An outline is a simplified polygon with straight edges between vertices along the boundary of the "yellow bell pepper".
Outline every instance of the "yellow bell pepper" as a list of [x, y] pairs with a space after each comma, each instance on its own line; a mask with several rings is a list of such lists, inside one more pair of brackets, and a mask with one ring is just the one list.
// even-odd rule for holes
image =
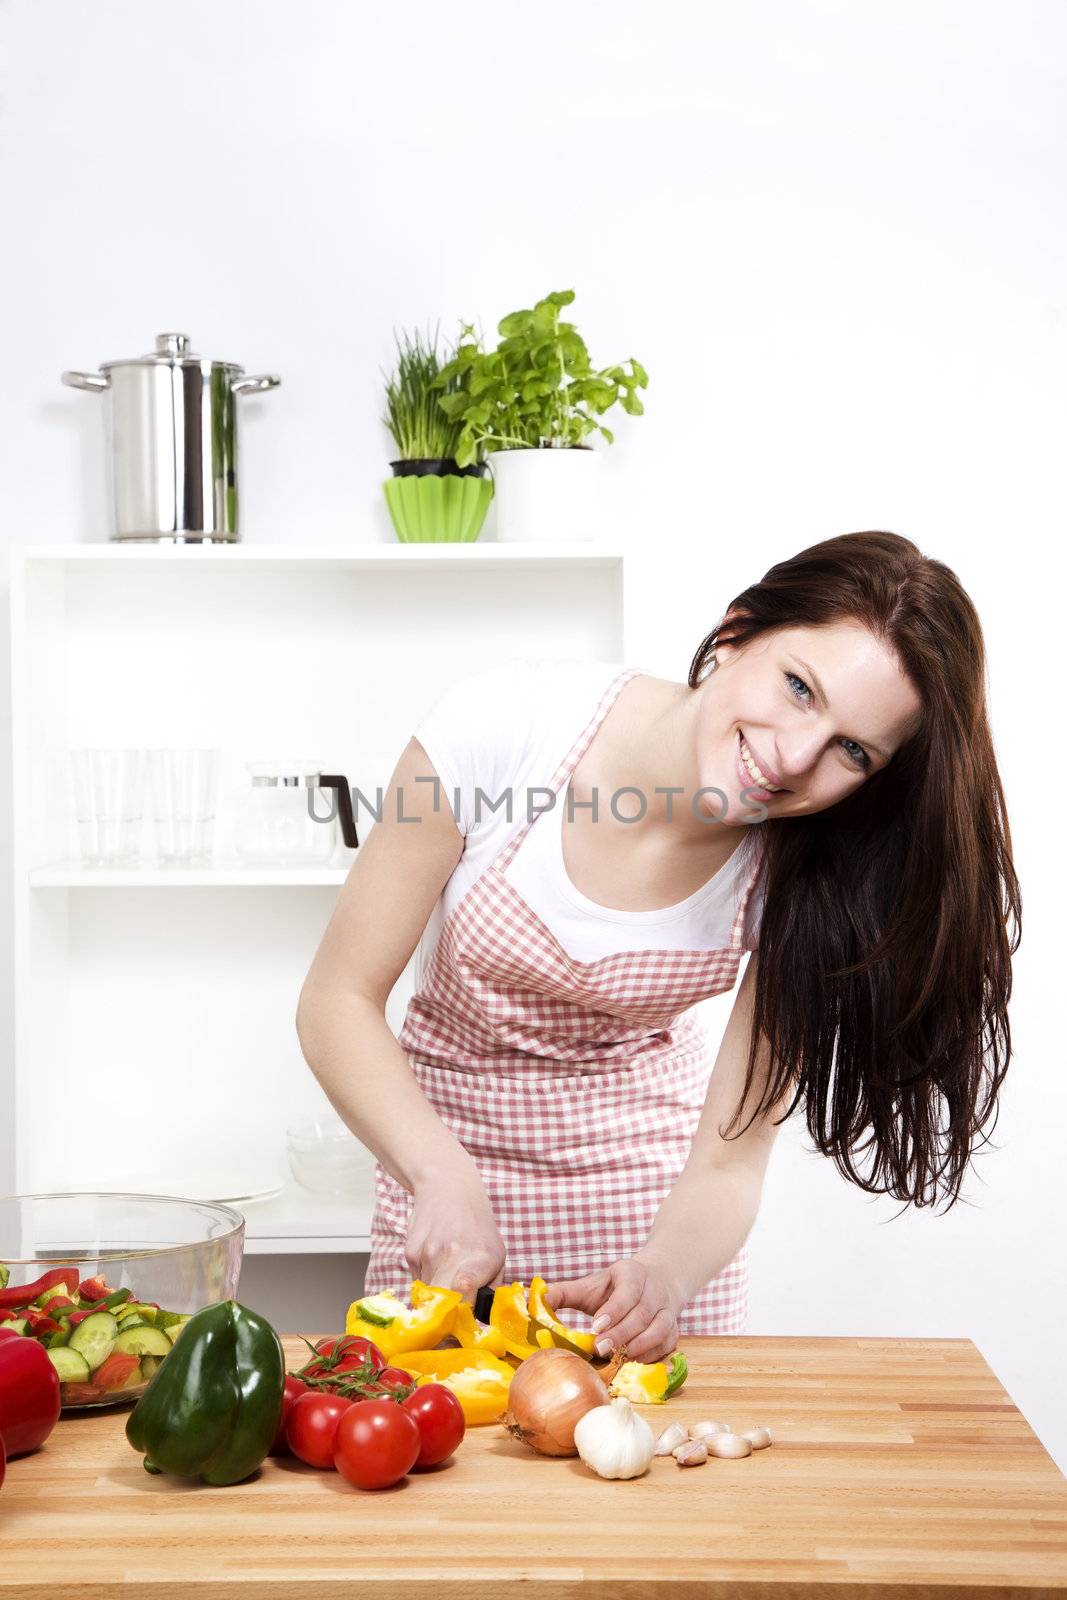
[[410, 1350], [424, 1350], [430, 1348], [452, 1331], [457, 1309], [462, 1302], [461, 1292], [428, 1285], [416, 1279], [410, 1288], [411, 1310], [388, 1290], [351, 1303], [346, 1316], [345, 1333], [361, 1335], [371, 1340], [388, 1359]]
[[[597, 1337], [591, 1333], [571, 1329], [557, 1319], [546, 1304], [544, 1298], [547, 1286], [542, 1276], [535, 1276], [531, 1281], [528, 1298], [529, 1315], [532, 1320], [584, 1354], [592, 1357]], [[538, 1334], [538, 1344], [544, 1344]]]
[[622, 1363], [608, 1387], [612, 1398], [624, 1397], [637, 1404], [660, 1404], [682, 1386], [688, 1374], [688, 1366], [684, 1356], [676, 1350], [668, 1360], [649, 1364], [633, 1361]]
[[509, 1285], [502, 1285], [495, 1290], [490, 1314], [490, 1326], [499, 1331], [503, 1338], [506, 1353], [521, 1361], [536, 1353], [539, 1346], [531, 1341], [529, 1334], [530, 1316], [523, 1284], [516, 1282]]
[[414, 1375], [419, 1386], [436, 1381], [451, 1389], [460, 1402], [467, 1425], [474, 1426], [498, 1421], [508, 1407], [508, 1393], [514, 1369], [487, 1350], [462, 1348], [420, 1351], [404, 1355], [403, 1367]]
[[476, 1322], [471, 1305], [464, 1300], [456, 1310], [455, 1319], [451, 1332], [462, 1347], [469, 1349], [484, 1349], [501, 1358], [506, 1352], [506, 1341], [499, 1329], [484, 1326]]

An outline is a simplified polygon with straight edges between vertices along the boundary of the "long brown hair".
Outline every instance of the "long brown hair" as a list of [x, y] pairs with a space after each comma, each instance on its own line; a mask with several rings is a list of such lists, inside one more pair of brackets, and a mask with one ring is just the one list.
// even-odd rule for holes
[[762, 1038], [769, 1047], [770, 1079], [748, 1123], [793, 1088], [789, 1116], [803, 1098], [810, 1137], [847, 1178], [871, 1194], [884, 1193], [918, 1206], [935, 1204], [942, 1192], [955, 1204], [974, 1146], [996, 1112], [998, 1092], [1010, 1059], [1011, 958], [1021, 938], [1021, 896], [1012, 861], [1010, 833], [986, 710], [984, 642], [975, 608], [953, 572], [899, 535], [875, 531], [832, 537], [775, 566], [732, 601], [728, 617], [699, 645], [687, 679], [694, 690], [710, 670], [718, 644], [742, 646], [771, 629], [857, 619], [893, 650], [923, 703], [919, 727], [883, 769], [839, 803], [816, 815], [758, 823], [764, 849], [756, 891], [763, 895], [751, 1044], [744, 1093], [730, 1128], [737, 1126], [754, 1080]]

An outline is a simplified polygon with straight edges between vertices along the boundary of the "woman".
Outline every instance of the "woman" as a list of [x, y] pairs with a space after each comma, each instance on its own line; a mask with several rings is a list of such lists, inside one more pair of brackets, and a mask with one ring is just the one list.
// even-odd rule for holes
[[[1011, 1057], [1007, 1006], [1021, 910], [1003, 798], [986, 715], [983, 640], [975, 609], [952, 572], [895, 534], [872, 532], [832, 538], [780, 563], [739, 596], [697, 650], [684, 685], [605, 663], [537, 663], [483, 672], [448, 691], [416, 731], [394, 772], [385, 810], [351, 871], [302, 991], [296, 1022], [306, 1058], [342, 1117], [379, 1158], [367, 1292], [404, 1291], [412, 1275], [473, 1293], [482, 1283], [545, 1276], [550, 1302], [644, 1362], [667, 1355], [681, 1335], [741, 1332], [746, 1310], [746, 1248], [776, 1127], [802, 1103], [810, 1137], [852, 1183], [919, 1205], [955, 1199]], [[744, 949], [753, 949], [712, 1070], [694, 1003], [733, 987]], [[415, 989], [398, 1042], [385, 1022], [386, 999], [425, 930]]]

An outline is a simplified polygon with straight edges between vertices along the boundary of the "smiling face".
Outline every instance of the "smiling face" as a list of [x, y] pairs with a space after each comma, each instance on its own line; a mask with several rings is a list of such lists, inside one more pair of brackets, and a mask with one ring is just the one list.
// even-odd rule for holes
[[[720, 788], [730, 799], [727, 824], [755, 820], [751, 804], [760, 800], [766, 807], [768, 820], [819, 812], [841, 801], [883, 767], [918, 726], [922, 700], [892, 650], [859, 621], [839, 621], [819, 626], [791, 626], [761, 635], [744, 646], [718, 646], [716, 668], [695, 691], [702, 697], [696, 720], [699, 785]], [[704, 798], [708, 814], [719, 815], [722, 803], [714, 794]]]

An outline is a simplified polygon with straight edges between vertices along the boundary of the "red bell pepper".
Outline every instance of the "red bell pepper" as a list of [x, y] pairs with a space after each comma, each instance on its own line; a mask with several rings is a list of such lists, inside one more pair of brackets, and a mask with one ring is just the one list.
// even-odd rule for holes
[[34, 1340], [0, 1327], [0, 1436], [7, 1458], [35, 1450], [49, 1436], [59, 1417], [61, 1404], [58, 1374], [43, 1346]]
[[33, 1283], [13, 1286], [9, 1285], [0, 1291], [0, 1308], [7, 1308], [25, 1305], [38, 1298], [44, 1291], [62, 1283], [68, 1293], [73, 1296], [77, 1290], [78, 1280], [78, 1273], [75, 1267], [51, 1269]]
[[28, 1321], [30, 1331], [34, 1337], [47, 1333], [59, 1331], [61, 1324], [39, 1308], [28, 1306], [22, 1309], [20, 1315]]
[[0, 1435], [0, 1486], [2, 1486], [4, 1479], [6, 1467], [6, 1455], [3, 1438]]
[[103, 1275], [97, 1275], [78, 1284], [77, 1291], [80, 1298], [86, 1301], [98, 1301], [104, 1299], [112, 1292]]

